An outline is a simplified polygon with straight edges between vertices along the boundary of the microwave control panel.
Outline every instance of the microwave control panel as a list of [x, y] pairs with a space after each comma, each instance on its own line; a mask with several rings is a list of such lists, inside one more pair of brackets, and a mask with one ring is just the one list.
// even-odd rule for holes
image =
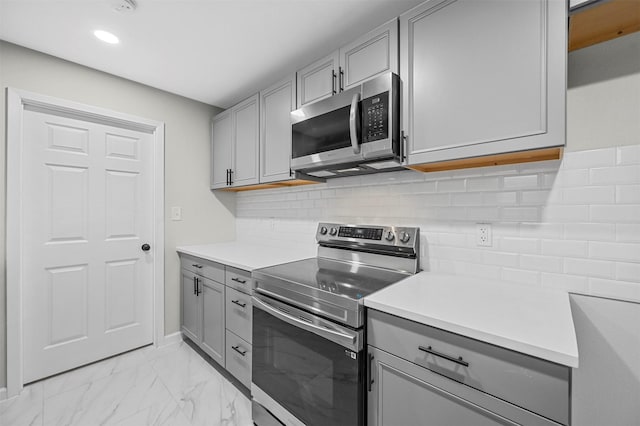
[[385, 92], [362, 100], [361, 107], [362, 105], [363, 132], [362, 136], [363, 142], [370, 142], [378, 140], [387, 139], [389, 132], [389, 92]]

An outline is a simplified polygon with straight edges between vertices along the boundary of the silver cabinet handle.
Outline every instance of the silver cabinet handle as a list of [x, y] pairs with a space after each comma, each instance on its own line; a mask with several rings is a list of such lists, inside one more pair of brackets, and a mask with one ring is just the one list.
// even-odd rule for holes
[[354, 93], [351, 104], [350, 111], [349, 121], [350, 131], [350, 139], [354, 154], [360, 153], [359, 132], [360, 121], [359, 106], [360, 96], [360, 92]]
[[235, 345], [237, 346], [232, 346], [232, 349], [238, 353], [242, 356], [246, 356], [247, 350], [242, 351], [239, 345]]
[[344, 71], [341, 66], [340, 68], [339, 66], [339, 90], [340, 92], [344, 91]]
[[353, 335], [347, 334], [327, 328], [331, 322], [326, 321], [327, 327], [314, 324], [294, 316], [288, 314], [264, 302], [255, 295], [252, 298], [254, 308], [258, 308], [287, 323], [327, 339], [344, 347], [354, 350], [358, 350], [358, 335], [354, 333]]
[[247, 304], [245, 303], [243, 303], [238, 300], [232, 300], [231, 303], [233, 303], [243, 308], [245, 308]]
[[469, 367], [469, 362], [463, 360], [462, 356], [456, 358], [452, 356], [433, 350], [431, 346], [426, 347], [426, 348], [422, 346], [418, 346], [418, 350], [426, 352], [435, 356], [443, 358], [463, 366], [465, 367]]
[[196, 295], [199, 296], [202, 292], [200, 285], [200, 280], [197, 276], [196, 279]]
[[332, 83], [331, 81], [332, 89], [332, 95], [334, 95], [337, 93], [336, 88], [336, 75], [335, 70], [332, 69]]
[[197, 284], [196, 280], [197, 280], [195, 276], [193, 278], [193, 294], [196, 295], [197, 295], [197, 291], [196, 288]]
[[243, 284], [244, 284], [248, 281], [235, 277], [231, 278], [232, 281], [237, 282]]

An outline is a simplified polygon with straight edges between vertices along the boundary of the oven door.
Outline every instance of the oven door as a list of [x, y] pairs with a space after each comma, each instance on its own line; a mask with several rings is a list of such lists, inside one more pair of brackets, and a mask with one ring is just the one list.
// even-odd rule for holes
[[[309, 425], [364, 425], [364, 384], [365, 360], [362, 331], [355, 331], [270, 298], [255, 294], [253, 298], [253, 345], [252, 392], [257, 401], [287, 424], [296, 424], [279, 414], [283, 409], [301, 423]], [[268, 396], [260, 401], [261, 394]]]

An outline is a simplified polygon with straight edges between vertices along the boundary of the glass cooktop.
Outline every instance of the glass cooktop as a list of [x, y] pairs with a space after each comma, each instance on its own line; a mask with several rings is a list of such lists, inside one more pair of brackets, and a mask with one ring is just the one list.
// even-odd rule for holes
[[346, 262], [316, 257], [255, 270], [253, 275], [260, 276], [267, 276], [296, 285], [304, 286], [356, 300], [360, 299], [411, 275], [403, 272], [369, 266], [356, 263]]

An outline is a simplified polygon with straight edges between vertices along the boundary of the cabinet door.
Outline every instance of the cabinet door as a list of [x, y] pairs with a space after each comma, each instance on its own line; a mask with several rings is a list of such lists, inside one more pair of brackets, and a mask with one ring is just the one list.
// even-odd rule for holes
[[400, 16], [401, 75], [403, 83], [403, 105], [404, 129], [409, 141], [409, 163], [414, 164], [565, 145], [565, 110], [567, 31], [566, 2], [551, 0], [512, 1], [494, 0], [480, 1], [468, 0], [430, 0]]
[[291, 179], [290, 170], [291, 148], [291, 123], [290, 112], [296, 109], [296, 83], [295, 74], [288, 78], [260, 92], [260, 123], [261, 127], [260, 136], [260, 182], [264, 183]]
[[221, 284], [206, 278], [200, 277], [200, 286], [203, 309], [203, 327], [201, 348], [224, 368], [225, 364], [225, 286]]
[[186, 337], [190, 338], [194, 343], [200, 344], [201, 316], [201, 299], [198, 297], [196, 289], [196, 275], [182, 268], [181, 273], [182, 288], [181, 313], [181, 330]]
[[361, 83], [365, 80], [386, 72], [398, 73], [399, 56], [398, 51], [398, 19], [394, 19], [343, 47], [340, 50], [339, 84], [340, 90], [345, 90]]
[[212, 121], [212, 137], [211, 180], [211, 188], [222, 188], [228, 186], [227, 179], [228, 179], [227, 170], [232, 168], [232, 148], [233, 144], [232, 119], [231, 110], [227, 110], [215, 116]]
[[305, 67], [297, 72], [297, 108], [301, 107], [306, 104], [320, 100], [331, 96], [338, 91], [337, 73], [339, 61], [339, 52], [337, 51]]
[[232, 176], [233, 186], [240, 186], [258, 183], [259, 179], [258, 169], [259, 151], [259, 95], [257, 94], [237, 105], [232, 108], [233, 120], [234, 146], [234, 156], [233, 160], [234, 164]]

